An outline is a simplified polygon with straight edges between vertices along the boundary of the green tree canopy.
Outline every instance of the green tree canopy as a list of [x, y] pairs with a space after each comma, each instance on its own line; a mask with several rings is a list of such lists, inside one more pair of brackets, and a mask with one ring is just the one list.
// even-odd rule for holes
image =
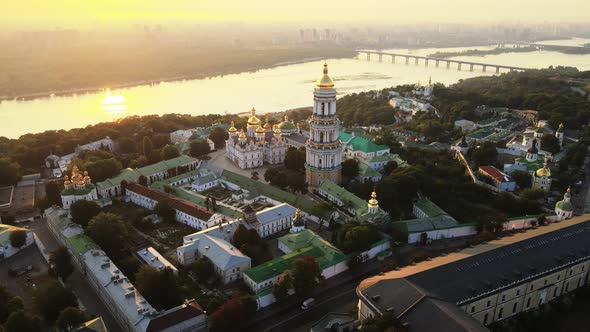
[[178, 285], [177, 279], [174, 273], [171, 269], [167, 268], [160, 270], [148, 265], [143, 265], [135, 277], [135, 285], [140, 292], [153, 307], [159, 310], [163, 310], [172, 308], [181, 304], [182, 300], [180, 289]]
[[515, 181], [519, 188], [523, 189], [531, 187], [532, 183], [532, 177], [528, 171], [519, 170], [515, 170], [510, 174], [513, 180]]
[[77, 307], [77, 301], [75, 296], [71, 291], [64, 288], [60, 283], [55, 280], [49, 280], [38, 285], [34, 292], [34, 303], [37, 310], [45, 319], [49, 324], [53, 324], [62, 310], [67, 307]]
[[42, 332], [41, 324], [41, 320], [37, 317], [27, 313], [23, 311], [18, 311], [12, 313], [8, 318], [4, 326], [4, 332]]
[[9, 158], [0, 158], [0, 186], [9, 185], [14, 185], [20, 178], [20, 167], [18, 163], [13, 161]]
[[273, 284], [272, 288], [272, 292], [274, 296], [278, 302], [282, 302], [288, 297], [289, 293], [289, 289], [293, 288], [293, 279], [289, 270], [285, 270], [279, 277], [277, 281]]
[[223, 148], [228, 137], [228, 133], [220, 127], [215, 127], [211, 132], [208, 137], [210, 139], [214, 142], [215, 149], [219, 149]]
[[66, 247], [61, 246], [50, 254], [49, 261], [52, 266], [55, 273], [65, 281], [73, 272], [74, 268], [72, 264], [70, 255]]
[[559, 141], [554, 135], [550, 135], [546, 134], [542, 136], [541, 141], [541, 146], [542, 150], [547, 151], [553, 154], [554, 154], [558, 153], [561, 149]]
[[87, 235], [91, 237], [109, 256], [111, 255], [118, 256], [125, 244], [125, 239], [127, 235], [127, 228], [125, 223], [119, 215], [101, 212], [90, 221], [86, 230]]
[[174, 223], [176, 220], [176, 210], [175, 210], [171, 207], [167, 201], [159, 201], [154, 207], [154, 211], [157, 215], [161, 217], [164, 222], [170, 223]]
[[55, 205], [60, 206], [62, 206], [61, 194], [61, 190], [57, 182], [53, 181], [50, 181], [46, 183], [45, 187], [46, 193], [46, 197], [49, 205], [51, 206]]
[[62, 331], [70, 331], [79, 326], [88, 320], [88, 318], [85, 312], [76, 307], [65, 307], [60, 313], [56, 322], [56, 327]]
[[293, 287], [298, 295], [307, 294], [317, 287], [322, 280], [323, 282], [323, 277], [317, 260], [311, 256], [305, 255], [293, 261], [291, 274], [293, 279]]
[[167, 160], [175, 158], [181, 155], [177, 147], [169, 144], [163, 147], [161, 151], [161, 157], [163, 160]]
[[210, 151], [210, 147], [209, 145], [206, 141], [202, 140], [196, 140], [190, 142], [190, 155], [196, 158], [201, 157], [207, 155]]
[[70, 212], [72, 219], [72, 221], [84, 227], [86, 227], [92, 218], [93, 218], [101, 212], [101, 208], [96, 202], [92, 201], [83, 200], [79, 200], [70, 205]]
[[214, 267], [210, 259], [204, 256], [201, 256], [191, 265], [190, 269], [194, 273], [196, 277], [199, 282], [204, 283], [208, 281], [214, 274]]
[[359, 162], [355, 159], [346, 159], [342, 164], [342, 176], [348, 180], [350, 180], [358, 176], [359, 172]]
[[9, 237], [10, 241], [12, 247], [16, 248], [20, 248], [24, 246], [26, 243], [27, 236], [27, 232], [24, 230], [16, 230], [11, 232]]

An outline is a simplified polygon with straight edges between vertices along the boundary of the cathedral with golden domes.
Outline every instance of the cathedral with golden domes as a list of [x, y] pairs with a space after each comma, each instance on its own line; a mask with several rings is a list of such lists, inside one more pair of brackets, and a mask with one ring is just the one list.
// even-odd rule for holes
[[226, 142], [226, 156], [242, 169], [248, 169], [260, 167], [266, 164], [282, 164], [285, 158], [288, 145], [278, 126], [273, 130], [267, 119], [263, 126], [261, 121], [256, 115], [256, 110], [253, 108], [247, 123], [246, 131], [242, 130], [238, 131], [233, 122], [228, 131], [229, 136]]
[[63, 208], [68, 209], [75, 202], [79, 200], [85, 200], [89, 201], [98, 199], [96, 187], [92, 183], [87, 171], [81, 173], [76, 165], [74, 165], [71, 173], [71, 177], [65, 176], [64, 179], [64, 189], [61, 194]]

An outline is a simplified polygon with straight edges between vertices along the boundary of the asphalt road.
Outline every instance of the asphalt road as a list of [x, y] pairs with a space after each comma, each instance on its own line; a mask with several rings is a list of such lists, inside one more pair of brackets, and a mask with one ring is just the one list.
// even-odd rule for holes
[[[82, 274], [76, 268], [73, 273], [67, 279], [65, 283], [76, 295], [88, 314], [102, 317], [103, 320], [109, 332], [121, 332], [122, 330], [110, 312], [100, 299], [94, 290]], [[59, 243], [48, 228], [45, 219], [41, 219], [35, 221], [22, 224], [29, 226], [34, 232], [46, 248], [47, 253], [53, 251], [59, 247]]]

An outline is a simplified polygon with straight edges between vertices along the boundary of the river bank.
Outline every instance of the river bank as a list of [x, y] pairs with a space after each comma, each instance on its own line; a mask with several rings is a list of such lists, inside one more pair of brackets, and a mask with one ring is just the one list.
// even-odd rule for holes
[[[97, 57], [86, 51], [76, 57], [72, 56], [66, 58], [66, 63], [62, 63], [62, 53], [55, 51], [44, 58], [31, 56], [0, 55], [0, 62], [4, 61], [5, 72], [0, 75], [0, 100], [31, 100], [59, 96], [75, 96], [80, 94], [95, 93], [108, 88], [112, 90], [179, 81], [211, 78], [240, 73], [248, 73], [288, 65], [316, 61], [323, 58], [341, 59], [354, 57], [354, 50], [343, 48], [300, 47], [294, 48], [195, 50], [180, 49], [163, 51], [159, 49], [146, 52], [143, 59], [134, 61], [136, 54], [130, 51], [122, 54], [108, 54], [104, 57]], [[55, 66], [60, 66], [60, 71], [50, 69]]]

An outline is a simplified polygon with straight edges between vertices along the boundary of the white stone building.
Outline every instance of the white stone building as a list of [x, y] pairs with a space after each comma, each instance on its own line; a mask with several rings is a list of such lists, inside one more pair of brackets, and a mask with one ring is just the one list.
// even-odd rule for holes
[[286, 140], [282, 135], [280, 129], [273, 130], [268, 122], [263, 126], [255, 114], [255, 110], [253, 107], [247, 126], [247, 132], [242, 131], [238, 132], [233, 123], [228, 131], [229, 136], [226, 142], [226, 156], [239, 167], [243, 169], [248, 169], [261, 167], [265, 164], [280, 164], [284, 162], [288, 146]]
[[564, 199], [556, 203], [555, 208], [555, 212], [557, 216], [557, 220], [559, 221], [572, 218], [573, 214], [573, 206], [571, 202], [571, 191], [569, 187], [564, 195]]
[[132, 203], [143, 207], [147, 209], [153, 210], [156, 204], [161, 201], [166, 201], [176, 212], [175, 216], [177, 221], [193, 228], [200, 230], [206, 229], [214, 226], [224, 221], [224, 216], [188, 202], [162, 192], [133, 183], [129, 183], [127, 189], [127, 195]]
[[[27, 229], [4, 224], [0, 224], [0, 261], [9, 257], [10, 257], [18, 252], [23, 249], [36, 242], [35, 241], [32, 230]], [[23, 231], [26, 233], [25, 244], [20, 247], [13, 247], [10, 238], [11, 234], [18, 231]]]
[[290, 229], [291, 225], [291, 221], [295, 215], [296, 211], [294, 207], [286, 203], [284, 203], [264, 209], [260, 211], [256, 212], [248, 204], [244, 210], [244, 215], [243, 219], [248, 228], [252, 228], [256, 229], [260, 236], [263, 238], [284, 230]]
[[242, 279], [242, 273], [251, 268], [251, 259], [230, 243], [222, 239], [205, 234], [200, 233], [185, 237], [183, 245], [177, 248], [177, 258], [179, 263], [185, 266], [193, 263], [201, 256], [207, 257], [213, 264], [215, 272], [225, 284]]

